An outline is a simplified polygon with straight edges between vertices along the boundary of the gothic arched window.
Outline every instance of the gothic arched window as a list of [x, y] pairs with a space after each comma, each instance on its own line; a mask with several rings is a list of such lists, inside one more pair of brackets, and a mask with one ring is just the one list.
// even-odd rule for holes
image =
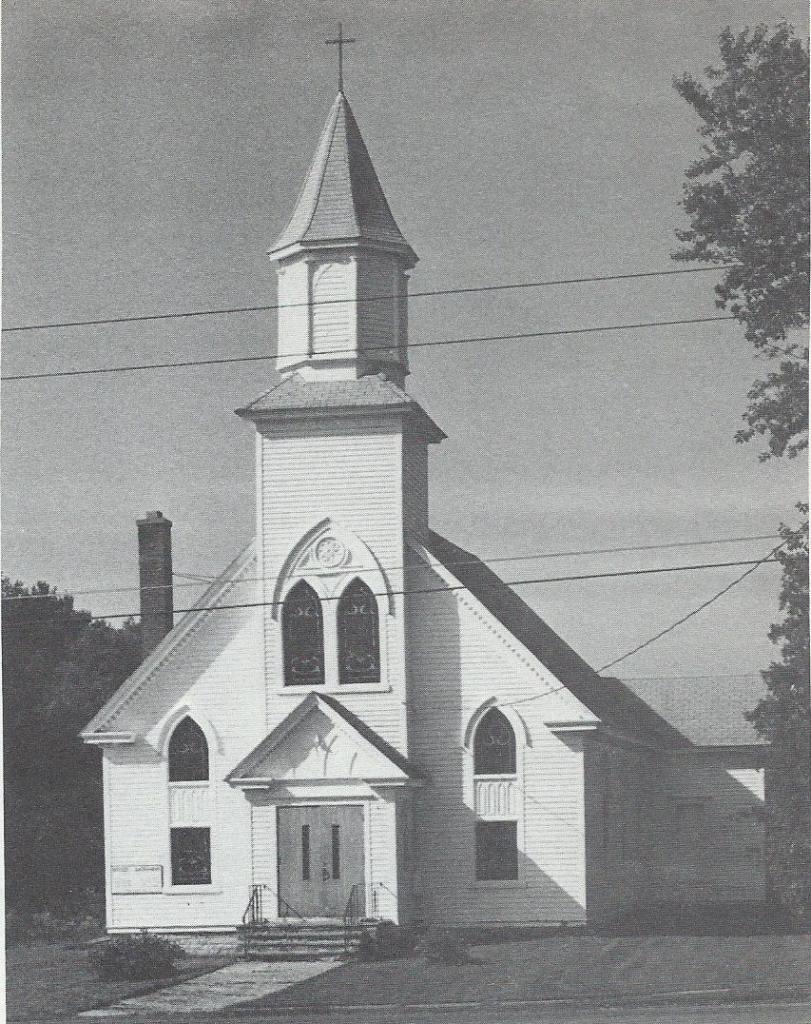
[[284, 602], [282, 613], [282, 625], [285, 685], [316, 685], [324, 683], [324, 658], [323, 625], [320, 601], [315, 591], [305, 581], [301, 581], [291, 589]]
[[171, 734], [168, 746], [169, 782], [209, 781], [209, 768], [208, 745], [203, 731], [192, 718], [184, 717]]
[[496, 708], [491, 708], [484, 716], [477, 727], [474, 740], [474, 775], [516, 774], [516, 747], [514, 731], [504, 714]]
[[380, 659], [378, 614], [375, 596], [367, 585], [359, 579], [355, 579], [345, 589], [338, 603], [337, 613], [339, 676], [340, 684], [367, 683], [377, 683], [380, 679]]

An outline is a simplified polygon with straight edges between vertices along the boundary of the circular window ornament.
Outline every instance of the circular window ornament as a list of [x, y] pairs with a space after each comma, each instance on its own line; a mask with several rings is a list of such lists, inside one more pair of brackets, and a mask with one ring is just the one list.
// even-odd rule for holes
[[341, 564], [345, 558], [346, 552], [345, 546], [338, 540], [333, 537], [326, 537], [319, 541], [316, 547], [315, 552], [316, 559], [321, 566], [325, 568], [332, 568]]

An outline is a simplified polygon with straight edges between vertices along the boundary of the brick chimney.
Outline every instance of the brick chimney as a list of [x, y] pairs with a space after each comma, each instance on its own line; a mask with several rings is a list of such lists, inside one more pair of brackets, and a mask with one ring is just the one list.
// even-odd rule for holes
[[173, 627], [173, 610], [171, 532], [172, 523], [158, 511], [147, 512], [143, 519], [137, 520], [140, 587], [140, 610], [142, 637], [142, 654], [146, 658]]

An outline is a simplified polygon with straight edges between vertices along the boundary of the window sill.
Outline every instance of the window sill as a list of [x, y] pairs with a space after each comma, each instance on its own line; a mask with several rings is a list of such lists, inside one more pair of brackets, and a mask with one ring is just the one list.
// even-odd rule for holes
[[352, 693], [391, 693], [393, 688], [389, 685], [371, 684], [348, 684], [346, 685], [309, 685], [277, 687], [269, 689], [268, 693], [277, 696], [297, 696], [306, 695], [312, 692], [333, 695]]
[[163, 895], [202, 894], [200, 893], [211, 894], [221, 894], [223, 890], [211, 884], [196, 884], [194, 885], [172, 885], [166, 886], [163, 890]]

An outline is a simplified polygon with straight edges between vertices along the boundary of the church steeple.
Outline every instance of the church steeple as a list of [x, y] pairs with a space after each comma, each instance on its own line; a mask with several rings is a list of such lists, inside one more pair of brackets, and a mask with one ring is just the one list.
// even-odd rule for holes
[[340, 91], [331, 109], [290, 221], [268, 254], [277, 267], [280, 305], [277, 367], [283, 374], [295, 370], [310, 379], [348, 379], [378, 372], [400, 384], [407, 373], [406, 271], [415, 265], [417, 257], [396, 224], [346, 96]]

